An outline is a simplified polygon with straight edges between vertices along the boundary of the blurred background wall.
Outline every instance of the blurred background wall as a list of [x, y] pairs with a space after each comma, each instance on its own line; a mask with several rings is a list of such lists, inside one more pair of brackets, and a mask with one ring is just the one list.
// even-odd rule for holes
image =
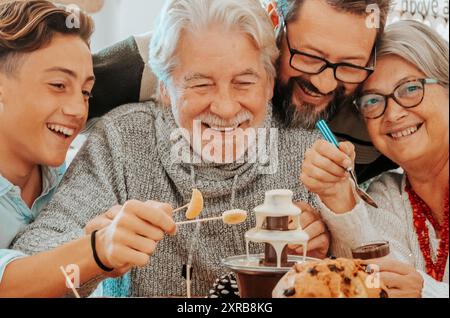
[[[93, 15], [96, 22], [97, 30], [93, 39], [93, 52], [97, 51], [109, 45], [125, 38], [131, 35], [145, 33], [153, 28], [154, 21], [166, 0], [104, 0], [104, 4], [101, 11]], [[400, 19], [414, 19], [422, 22], [432, 27], [448, 40], [449, 36], [449, 26], [448, 22], [449, 0], [394, 0], [396, 4], [388, 22], [394, 22]]]
[[[50, 0], [66, 4], [76, 4], [91, 13], [96, 23], [96, 31], [93, 37], [92, 48], [94, 53], [110, 45], [126, 38], [132, 35], [137, 35], [152, 30], [157, 16], [166, 0]], [[393, 0], [394, 4], [393, 10], [387, 22], [392, 23], [401, 19], [414, 19], [430, 26], [441, 34], [448, 42], [449, 36], [449, 0]], [[259, 0], [264, 4], [272, 0]], [[0, 0], [0, 3], [7, 1], [13, 0]]]
[[147, 32], [153, 28], [155, 19], [158, 15], [163, 5], [165, 0], [105, 0], [103, 8], [100, 12], [93, 14], [94, 19], [96, 23], [96, 31], [93, 37], [92, 48], [94, 52], [106, 47], [120, 40], [122, 40], [130, 36]]

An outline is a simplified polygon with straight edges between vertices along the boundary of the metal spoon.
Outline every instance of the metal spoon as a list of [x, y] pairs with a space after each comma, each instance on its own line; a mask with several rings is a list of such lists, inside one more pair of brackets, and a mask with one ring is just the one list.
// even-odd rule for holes
[[351, 178], [353, 181], [354, 182], [356, 191], [360, 198], [370, 205], [378, 209], [379, 207], [371, 196], [367, 193], [361, 188], [359, 187], [358, 182], [355, 175], [354, 171], [352, 168], [347, 170], [350, 174]]
[[[379, 207], [371, 196], [364, 191], [359, 185], [353, 168], [350, 168], [346, 170], [348, 171], [353, 182], [354, 182], [356, 191], [360, 198], [367, 203], [372, 206], [378, 209]], [[320, 120], [317, 124], [317, 127], [323, 135], [324, 139], [339, 148], [339, 143], [334, 135], [324, 120]]]

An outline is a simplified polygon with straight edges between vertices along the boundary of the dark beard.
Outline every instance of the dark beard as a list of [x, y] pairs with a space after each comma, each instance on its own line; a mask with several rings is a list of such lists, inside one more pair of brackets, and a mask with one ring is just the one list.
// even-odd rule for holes
[[299, 110], [296, 106], [292, 104], [292, 98], [294, 85], [295, 81], [300, 81], [306, 85], [310, 89], [315, 92], [320, 93], [310, 82], [300, 78], [291, 78], [286, 85], [280, 83], [275, 87], [273, 102], [273, 108], [274, 114], [285, 126], [293, 128], [304, 128], [310, 130], [315, 128], [317, 122], [322, 119], [327, 121], [337, 113], [338, 107], [346, 100], [345, 89], [341, 84], [333, 93], [333, 98], [331, 103], [323, 110], [319, 112], [317, 110], [317, 106], [315, 105], [304, 103]]

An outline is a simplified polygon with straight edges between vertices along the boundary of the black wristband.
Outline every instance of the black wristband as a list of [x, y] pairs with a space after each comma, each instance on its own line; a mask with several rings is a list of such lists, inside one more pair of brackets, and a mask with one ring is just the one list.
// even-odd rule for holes
[[96, 233], [99, 231], [97, 230], [91, 233], [91, 245], [94, 259], [99, 268], [106, 272], [112, 272], [114, 269], [109, 268], [104, 265], [99, 258], [96, 249]]

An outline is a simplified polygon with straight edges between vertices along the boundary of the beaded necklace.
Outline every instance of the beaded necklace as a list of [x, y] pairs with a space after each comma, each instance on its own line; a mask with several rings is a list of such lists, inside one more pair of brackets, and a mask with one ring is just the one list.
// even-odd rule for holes
[[[449, 195], [448, 190], [444, 204], [444, 220], [442, 226], [439, 224], [433, 216], [430, 208], [416, 193], [408, 182], [406, 188], [413, 211], [413, 221], [419, 243], [420, 248], [426, 263], [427, 273], [432, 277], [438, 281], [442, 281], [445, 273], [446, 265], [449, 252]], [[428, 219], [438, 234], [439, 232], [440, 242], [435, 263], [433, 261], [431, 255], [431, 248], [428, 227], [427, 229], [426, 222]]]

